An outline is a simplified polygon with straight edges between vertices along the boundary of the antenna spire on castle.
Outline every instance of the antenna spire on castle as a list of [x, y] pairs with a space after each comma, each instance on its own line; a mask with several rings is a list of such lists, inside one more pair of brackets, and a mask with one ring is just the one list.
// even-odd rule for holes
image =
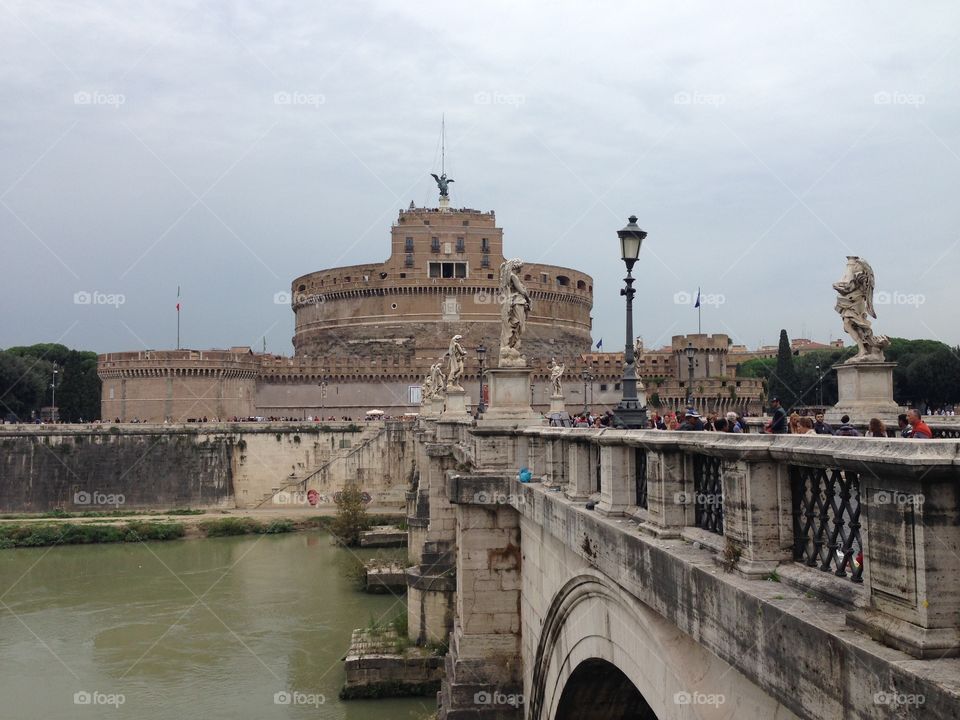
[[441, 211], [445, 211], [449, 209], [449, 184], [454, 182], [454, 178], [447, 178], [445, 171], [445, 115], [442, 115], [441, 132], [441, 172], [440, 177], [434, 173], [430, 173], [436, 182], [439, 190], [440, 198], [440, 207]]

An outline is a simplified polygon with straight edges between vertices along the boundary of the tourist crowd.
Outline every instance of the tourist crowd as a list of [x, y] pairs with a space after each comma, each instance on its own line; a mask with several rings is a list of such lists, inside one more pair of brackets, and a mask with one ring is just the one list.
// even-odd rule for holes
[[[843, 415], [838, 425], [834, 426], [826, 422], [822, 411], [817, 411], [812, 415], [795, 412], [788, 414], [778, 397], [771, 400], [771, 418], [763, 427], [763, 432], [773, 434], [810, 434], [843, 436], [896, 437], [920, 439], [933, 439], [933, 431], [923, 420], [920, 412], [914, 408], [898, 416], [898, 429], [890, 431], [879, 418], [870, 418], [866, 431], [862, 433], [851, 421], [849, 415]], [[747, 419], [735, 412], [713, 413], [702, 416], [693, 408], [662, 413], [653, 412], [648, 420], [650, 429], [684, 431], [703, 431], [737, 433], [746, 433], [750, 431]], [[609, 410], [597, 416], [588, 411], [573, 415], [552, 414], [549, 418], [550, 425], [583, 428], [617, 427], [617, 420], [613, 411]]]

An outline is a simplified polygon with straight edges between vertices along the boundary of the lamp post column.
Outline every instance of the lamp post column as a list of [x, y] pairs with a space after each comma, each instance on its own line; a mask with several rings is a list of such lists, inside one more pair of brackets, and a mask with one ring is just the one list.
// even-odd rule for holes
[[625, 285], [619, 293], [626, 298], [625, 346], [622, 382], [622, 398], [614, 413], [618, 426], [636, 429], [647, 427], [646, 407], [640, 402], [637, 391], [637, 379], [633, 340], [633, 301], [636, 291], [633, 287], [634, 280], [632, 269], [638, 258], [641, 244], [647, 233], [639, 228], [636, 223], [636, 216], [631, 216], [626, 227], [618, 232], [621, 248], [621, 256], [628, 272], [624, 279]]
[[52, 374], [52, 382], [51, 387], [52, 391], [51, 404], [51, 422], [56, 424], [58, 412], [57, 414], [55, 395], [56, 389], [56, 383], [58, 371], [57, 367], [54, 363]]
[[479, 398], [477, 404], [477, 414], [478, 416], [486, 410], [484, 403], [484, 365], [485, 355], [487, 350], [482, 341], [476, 350], [479, 362]]
[[584, 386], [584, 399], [583, 414], [587, 415], [589, 411], [587, 390], [588, 386], [588, 381], [592, 380], [589, 370], [585, 369], [580, 373], [583, 380]]
[[820, 372], [820, 366], [819, 364], [815, 366], [817, 374], [817, 389], [818, 405], [818, 409], [821, 409], [823, 404], [822, 393], [822, 376]]
[[624, 359], [624, 368], [622, 380], [623, 394], [623, 404], [631, 402], [637, 403], [637, 381], [634, 348], [632, 340], [633, 334], [633, 301], [636, 291], [633, 287], [634, 279], [629, 268], [624, 279], [626, 287], [621, 290], [621, 295], [626, 297], [626, 337]]

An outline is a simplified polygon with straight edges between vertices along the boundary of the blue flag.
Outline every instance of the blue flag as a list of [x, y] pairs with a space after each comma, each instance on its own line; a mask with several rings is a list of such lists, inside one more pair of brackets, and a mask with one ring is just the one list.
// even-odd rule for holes
[[700, 299], [701, 299], [700, 289], [698, 286], [698, 293], [694, 307], [696, 308], [700, 308], [701, 303]]
[[597, 342], [596, 347], [598, 350], [602, 348], [602, 344], [603, 342], [602, 338]]

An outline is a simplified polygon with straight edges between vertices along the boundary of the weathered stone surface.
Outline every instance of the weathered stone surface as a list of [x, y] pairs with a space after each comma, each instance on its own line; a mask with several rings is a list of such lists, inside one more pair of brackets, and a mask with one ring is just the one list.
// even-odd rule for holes
[[407, 531], [399, 529], [393, 526], [377, 526], [369, 530], [360, 533], [360, 546], [370, 548], [403, 547], [407, 545]]
[[392, 697], [414, 695], [430, 695], [438, 691], [443, 672], [443, 658], [416, 647], [408, 647], [393, 628], [375, 630], [354, 629], [349, 650], [344, 658], [345, 683], [340, 693], [341, 699]]
[[0, 426], [0, 512], [44, 512], [59, 507], [70, 511], [96, 509], [82, 503], [85, 494], [122, 496], [126, 509], [168, 509], [172, 507], [291, 507], [333, 506], [335, 495], [349, 480], [370, 495], [371, 507], [389, 511], [401, 506], [414, 469], [412, 425], [389, 421], [351, 429], [346, 422], [322, 426], [315, 423], [215, 423], [180, 425], [70, 426]]
[[[602, 659], [634, 685], [660, 718], [683, 716], [683, 694], [723, 696], [716, 717], [834, 718], [951, 717], [960, 705], [960, 669], [949, 659], [914, 661], [902, 649], [918, 657], [939, 657], [958, 648], [959, 598], [956, 586], [960, 566], [955, 482], [960, 446], [956, 441], [915, 441], [786, 436], [476, 426], [468, 432], [475, 444], [476, 470], [447, 472], [446, 502], [456, 506], [456, 611], [446, 683], [440, 695], [441, 717], [496, 717], [489, 708], [477, 708], [473, 694], [522, 684], [525, 718], [552, 719], [580, 663]], [[791, 561], [794, 543], [793, 464], [859, 476], [860, 530], [865, 551], [863, 584]], [[720, 533], [695, 526], [698, 457], [711, 459], [720, 481], [724, 523]], [[910, 512], [888, 509], [879, 493], [922, 494], [927, 501]], [[528, 462], [543, 465], [543, 484], [517, 482], [517, 469]], [[647, 507], [637, 506], [637, 467], [642, 454], [646, 469]], [[922, 706], [886, 704], [904, 693], [923, 696]], [[587, 510], [586, 499], [597, 501], [596, 510]]]
[[904, 411], [893, 399], [893, 373], [896, 363], [870, 362], [855, 364], [842, 364], [833, 366], [837, 374], [838, 390], [838, 402], [833, 408], [829, 408], [825, 414], [827, 422], [838, 423], [843, 415], [848, 415], [856, 421], [864, 422], [876, 416], [889, 426], [895, 427], [897, 415]]

